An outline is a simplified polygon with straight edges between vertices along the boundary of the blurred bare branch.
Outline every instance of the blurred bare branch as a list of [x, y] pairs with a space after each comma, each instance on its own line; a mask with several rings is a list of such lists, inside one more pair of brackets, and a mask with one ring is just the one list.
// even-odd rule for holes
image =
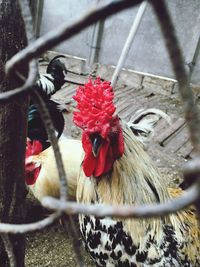
[[12, 244], [9, 238], [8, 234], [1, 234], [1, 238], [3, 242], [5, 249], [7, 253], [10, 265], [10, 267], [15, 267], [17, 266], [15, 256], [13, 250]]
[[25, 94], [29, 93], [34, 89], [33, 85], [34, 85], [37, 73], [37, 66], [35, 61], [33, 61], [29, 64], [30, 68], [28, 77], [23, 86], [16, 88], [12, 90], [0, 93], [0, 103], [4, 103], [7, 102], [13, 98], [15, 98], [23, 94]]
[[113, 216], [130, 218], [146, 218], [165, 215], [171, 213], [185, 209], [197, 200], [199, 196], [198, 188], [195, 186], [193, 186], [180, 197], [172, 200], [168, 202], [153, 205], [129, 206], [124, 205], [120, 206], [102, 205], [96, 204], [85, 204], [73, 202], [66, 202], [60, 201], [51, 197], [45, 197], [42, 201], [42, 205], [50, 209], [60, 210], [65, 212], [68, 214], [85, 214], [103, 217], [106, 216]]
[[45, 219], [35, 223], [19, 225], [20, 224], [12, 224], [0, 223], [0, 232], [3, 233], [14, 233], [12, 234], [24, 233], [39, 230], [51, 224], [57, 220], [61, 216], [62, 212], [66, 212], [68, 214], [76, 214], [80, 213], [83, 214], [87, 214], [97, 216], [111, 216], [139, 218], [145, 218], [165, 215], [171, 213], [187, 208], [189, 206], [197, 200], [199, 196], [198, 188], [194, 185], [180, 197], [170, 201], [166, 203], [157, 204], [153, 205], [131, 206], [122, 206], [100, 205], [90, 204], [92, 205], [78, 203], [74, 202], [69, 202], [63, 201], [50, 197], [45, 197], [42, 201], [42, 205], [48, 208], [58, 210], [56, 212]]
[[49, 217], [34, 223], [26, 224], [14, 224], [4, 223], [0, 223], [0, 232], [3, 233], [21, 234], [31, 232], [40, 230], [52, 224], [60, 218], [62, 214], [62, 212], [58, 211], [49, 216]]
[[74, 252], [76, 253], [76, 257], [77, 263], [79, 266], [80, 267], [84, 267], [84, 260], [81, 251], [81, 242], [80, 242], [76, 227], [75, 226], [74, 221], [72, 221], [72, 216], [71, 218], [70, 216], [68, 221], [67, 218], [63, 218], [63, 222], [64, 226], [68, 233], [71, 239], [73, 244]]
[[67, 179], [62, 160], [60, 150], [58, 145], [54, 127], [48, 110], [46, 107], [45, 103], [42, 98], [39, 94], [38, 92], [34, 91], [32, 95], [32, 97], [40, 113], [42, 119], [46, 128], [48, 135], [50, 141], [54, 151], [56, 162], [59, 174], [60, 180], [60, 193], [61, 199], [67, 199]]
[[190, 132], [191, 141], [196, 151], [200, 152], [200, 115], [199, 110], [194, 100], [194, 96], [192, 91], [189, 85], [188, 76], [186, 69], [184, 65], [184, 61], [180, 47], [179, 42], [176, 36], [174, 28], [168, 11], [164, 1], [162, 0], [158, 1], [152, 0], [152, 4], [156, 13], [163, 35], [170, 58], [174, 71], [177, 80], [179, 85], [179, 90], [185, 112], [185, 116]]
[[[183, 58], [178, 39], [177, 39], [173, 25], [168, 11], [164, 1], [162, 0], [159, 1], [153, 0], [151, 2], [156, 13], [163, 35], [170, 58], [179, 87], [179, 92], [182, 100], [183, 106], [185, 113], [185, 117], [190, 133], [190, 139], [196, 153], [196, 157], [200, 157], [200, 112], [194, 100], [194, 96], [190, 86], [190, 83], [188, 75], [184, 65], [184, 61]], [[200, 199], [200, 172], [199, 168], [194, 167], [195, 164], [191, 163], [190, 164], [190, 172], [196, 177], [196, 181], [194, 185], [198, 188], [198, 199]], [[191, 165], [193, 167], [193, 171], [191, 171]], [[187, 170], [187, 164], [186, 167]]]

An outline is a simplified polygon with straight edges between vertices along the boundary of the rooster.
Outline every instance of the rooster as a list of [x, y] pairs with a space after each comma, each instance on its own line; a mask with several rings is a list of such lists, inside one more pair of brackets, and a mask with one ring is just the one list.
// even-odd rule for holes
[[[33, 130], [35, 140], [27, 142], [26, 158], [25, 173], [26, 183], [29, 187], [35, 197], [40, 201], [41, 201], [44, 196], [50, 196], [59, 197], [59, 179], [58, 172], [56, 166], [54, 154], [52, 147], [44, 148], [44, 144], [46, 141], [46, 132], [41, 132], [40, 128], [36, 127]], [[62, 135], [60, 140], [58, 141], [64, 165], [65, 170], [67, 174], [68, 181], [69, 196], [70, 200], [76, 200], [77, 177], [80, 166], [82, 162], [83, 149], [80, 140], [69, 139]], [[158, 119], [142, 120], [142, 116], [143, 117], [150, 114], [154, 114], [158, 117], [164, 117], [168, 120], [165, 113], [155, 109], [148, 109], [146, 110], [135, 113], [135, 114], [127, 124], [130, 128], [136, 135], [139, 141], [143, 143], [143, 142], [148, 140], [149, 134], [153, 133], [153, 128], [152, 124]]]
[[[26, 183], [36, 198], [40, 201], [43, 197], [48, 195], [56, 197], [59, 197], [59, 179], [56, 167], [54, 153], [49, 141], [47, 133], [39, 113], [35, 105], [32, 102], [29, 107], [28, 118], [28, 135], [26, 154], [25, 175]], [[57, 137], [59, 140], [64, 128], [64, 120], [63, 115], [60, 111], [59, 105], [50, 98], [55, 92], [61, 88], [65, 81], [65, 74], [68, 74], [64, 64], [58, 59], [65, 56], [60, 55], [53, 58], [50, 62], [47, 68], [47, 74], [40, 74], [39, 80], [37, 81], [38, 89], [45, 102], [52, 119], [55, 129], [57, 132]], [[68, 181], [69, 191], [69, 198], [74, 200], [76, 198], [77, 176], [79, 167], [81, 163], [83, 151], [81, 141], [69, 139], [63, 136], [59, 142], [59, 144]], [[150, 109], [143, 111], [143, 110], [136, 112], [127, 125], [131, 128], [140, 140], [144, 141], [144, 138], [154, 131], [152, 127], [156, 120], [141, 121], [143, 117], [149, 114], [154, 114], [158, 116], [163, 117], [168, 120], [165, 113], [155, 109]]]
[[[113, 103], [114, 93], [110, 83], [97, 78], [93, 83], [91, 80], [83, 86], [79, 87], [74, 98], [77, 102], [77, 109], [74, 113], [73, 119], [75, 124], [82, 129], [82, 144], [84, 152], [83, 160], [77, 182], [77, 201], [83, 203], [91, 203], [120, 205], [124, 204], [133, 205], [160, 203], [167, 201], [182, 194], [182, 189], [177, 189], [167, 188], [166, 179], [160, 175], [154, 164], [133, 132], [115, 113], [116, 108]], [[143, 219], [129, 219], [105, 217], [98, 218], [93, 216], [79, 215], [80, 230], [87, 250], [97, 266], [105, 266], [110, 267], [119, 266], [124, 267], [129, 266], [134, 267], [138, 266], [143, 267], [151, 266], [158, 267], [181, 267], [185, 266], [192, 267], [196, 267], [200, 266], [200, 232], [194, 211], [191, 209], [159, 218]]]
[[[43, 197], [48, 195], [56, 197], [59, 197], [59, 178], [56, 166], [54, 154], [52, 147], [44, 148], [44, 142], [40, 140], [43, 138], [36, 138], [33, 142], [27, 141], [26, 159], [26, 163], [25, 167], [26, 173], [26, 183], [29, 187], [35, 197], [40, 201], [41, 201]], [[80, 166], [82, 162], [83, 149], [80, 140], [70, 139], [62, 135], [60, 140], [58, 141], [64, 165], [65, 170], [67, 174], [69, 191], [69, 198], [75, 201], [76, 197], [77, 177]], [[135, 133], [138, 140], [142, 144], [149, 139], [149, 135], [153, 133], [153, 128], [152, 124], [160, 117], [164, 117], [169, 120], [164, 113], [159, 110], [153, 109], [146, 109], [148, 110], [137, 112], [127, 124], [130, 129]], [[146, 115], [153, 114], [157, 116], [157, 119], [145, 120], [141, 120], [142, 117]], [[36, 127], [34, 132], [36, 133], [34, 137], [36, 137], [38, 132], [40, 133], [39, 136], [42, 137], [43, 131], [41, 134], [39, 128]]]

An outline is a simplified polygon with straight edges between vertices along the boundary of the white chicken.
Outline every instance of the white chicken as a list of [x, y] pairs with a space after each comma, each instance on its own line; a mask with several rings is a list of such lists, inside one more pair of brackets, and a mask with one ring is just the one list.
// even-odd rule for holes
[[[26, 182], [35, 197], [40, 201], [45, 196], [59, 197], [60, 191], [59, 177], [55, 160], [54, 152], [51, 146], [46, 149], [42, 151], [39, 141], [34, 141], [28, 143], [26, 154], [25, 176]], [[81, 164], [83, 151], [81, 143], [79, 140], [69, 139], [63, 136], [58, 142], [63, 161], [65, 171], [67, 176], [68, 190], [68, 195], [70, 200], [75, 200], [76, 196], [77, 178], [78, 171]]]

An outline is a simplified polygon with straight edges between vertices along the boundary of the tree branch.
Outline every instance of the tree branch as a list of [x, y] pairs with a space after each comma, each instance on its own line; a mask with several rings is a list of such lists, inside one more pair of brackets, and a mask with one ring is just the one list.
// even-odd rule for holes
[[61, 211], [57, 211], [46, 218], [37, 222], [28, 224], [14, 224], [4, 223], [0, 223], [0, 233], [4, 233], [9, 234], [7, 233], [14, 234], [21, 234], [36, 231], [40, 230], [52, 224], [61, 217], [62, 213]]
[[1, 236], [5, 249], [5, 250], [7, 253], [9, 261], [10, 267], [16, 267], [17, 265], [16, 260], [13, 249], [12, 244], [9, 238], [8, 234], [1, 234]]
[[152, 0], [151, 2], [157, 16], [161, 29], [170, 58], [175, 75], [179, 85], [179, 90], [185, 112], [185, 117], [189, 128], [191, 139], [194, 149], [200, 153], [200, 115], [199, 110], [194, 100], [194, 96], [192, 91], [189, 85], [188, 75], [184, 65], [184, 61], [180, 47], [179, 42], [176, 36], [172, 21], [166, 6], [163, 0], [158, 1], [156, 0]]
[[[29, 64], [30, 66], [30, 68], [28, 77], [23, 86], [17, 88], [12, 90], [1, 93], [0, 94], [0, 103], [5, 103], [9, 101], [14, 98], [16, 98], [19, 96], [24, 95], [31, 92], [32, 90], [37, 89], [33, 86], [34, 84], [36, 79], [37, 71], [37, 65], [35, 61], [33, 61]], [[19, 72], [18, 74], [17, 72], [18, 76], [20, 76]], [[23, 78], [24, 80], [24, 77]]]
[[67, 199], [67, 179], [60, 151], [55, 133], [55, 131], [49, 112], [47, 108], [46, 107], [45, 103], [39, 93], [33, 90], [32, 97], [39, 111], [44, 124], [48, 134], [49, 139], [53, 148], [54, 153], [56, 161], [58, 171], [60, 179], [60, 198], [64, 200]]
[[[184, 65], [184, 61], [180, 47], [179, 42], [176, 36], [174, 28], [168, 11], [164, 1], [162, 0], [158, 1], [156, 0], [152, 0], [151, 2], [157, 16], [166, 45], [174, 71], [177, 80], [179, 85], [179, 92], [182, 100], [183, 106], [185, 113], [185, 118], [187, 122], [189, 129], [191, 142], [196, 153], [196, 157], [200, 157], [200, 114], [199, 109], [194, 100], [194, 96], [190, 86], [189, 79], [187, 72]], [[198, 189], [199, 193], [198, 192], [198, 197], [200, 200], [200, 172], [199, 168], [194, 167], [192, 172], [191, 179], [194, 174], [196, 179], [195, 185]], [[194, 164], [190, 164], [190, 172], [191, 172], [191, 168]], [[186, 170], [187, 168], [188, 165], [186, 165]]]
[[45, 207], [50, 209], [63, 211], [68, 214], [84, 214], [98, 216], [102, 217], [107, 216], [116, 216], [126, 218], [146, 218], [158, 216], [162, 216], [167, 214], [179, 211], [188, 207], [198, 199], [199, 195], [198, 189], [196, 185], [194, 185], [180, 197], [167, 202], [153, 205], [149, 205], [133, 206], [129, 205], [115, 206], [99, 204], [87, 204], [72, 202], [64, 202], [54, 198], [50, 197], [44, 197], [41, 203]]

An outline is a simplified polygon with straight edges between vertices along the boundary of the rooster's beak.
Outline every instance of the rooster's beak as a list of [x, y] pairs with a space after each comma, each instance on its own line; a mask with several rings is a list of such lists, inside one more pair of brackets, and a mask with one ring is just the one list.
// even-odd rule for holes
[[102, 137], [99, 135], [97, 135], [92, 141], [92, 151], [95, 158], [98, 157], [100, 149], [103, 143], [102, 141], [103, 141]]

